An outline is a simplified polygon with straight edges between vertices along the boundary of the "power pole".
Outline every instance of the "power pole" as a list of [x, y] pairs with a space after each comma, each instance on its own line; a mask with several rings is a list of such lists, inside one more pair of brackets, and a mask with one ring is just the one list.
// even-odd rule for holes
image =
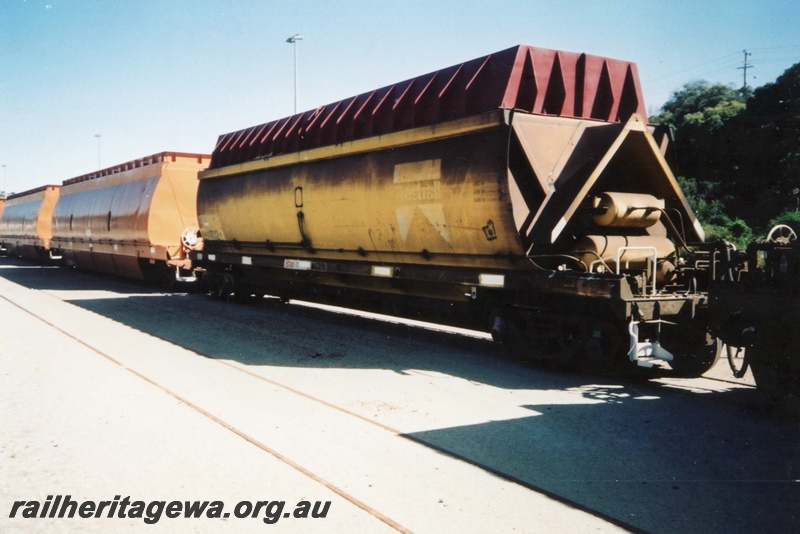
[[746, 50], [743, 50], [744, 56], [743, 66], [737, 68], [743, 70], [743, 82], [742, 91], [747, 87], [747, 69], [753, 66], [748, 63], [748, 56], [753, 55]]

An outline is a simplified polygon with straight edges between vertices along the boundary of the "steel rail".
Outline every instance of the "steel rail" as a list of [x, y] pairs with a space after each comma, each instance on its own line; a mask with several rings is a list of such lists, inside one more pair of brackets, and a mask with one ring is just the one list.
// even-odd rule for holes
[[387, 525], [398, 532], [405, 533], [411, 533], [412, 531], [328, 481], [288, 457], [265, 444], [233, 425], [202, 408], [165, 386], [145, 375], [129, 367], [117, 359], [86, 341], [62, 328], [5, 296], [0, 295], [3, 300], [73, 340], [86, 348], [172, 397], [189, 408], [282, 462], [314, 481], [320, 484]]

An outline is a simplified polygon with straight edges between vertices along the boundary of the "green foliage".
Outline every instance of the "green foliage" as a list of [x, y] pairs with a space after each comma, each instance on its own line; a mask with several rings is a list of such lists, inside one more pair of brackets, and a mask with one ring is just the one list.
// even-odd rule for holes
[[773, 83], [767, 84], [753, 91], [748, 88], [743, 92], [722, 84], [712, 85], [704, 81], [692, 82], [675, 92], [659, 113], [650, 118], [652, 123], [671, 123], [674, 127], [679, 172], [687, 178], [681, 180], [686, 195], [711, 238], [719, 237], [741, 245], [751, 235], [764, 236], [777, 221], [787, 220], [796, 223], [798, 195], [794, 192], [800, 185], [800, 62], [789, 69]]
[[685, 84], [682, 89], [674, 92], [669, 101], [664, 104], [661, 113], [650, 117], [650, 121], [657, 124], [670, 124], [674, 126], [679, 136], [681, 131], [686, 132], [687, 128], [696, 127], [700, 132], [704, 129], [717, 130], [728, 120], [744, 110], [746, 99], [750, 94], [749, 90], [743, 92], [723, 84], [709, 85], [704, 79]]
[[721, 240], [732, 243], [739, 249], [744, 249], [748, 244], [754, 240], [754, 234], [751, 228], [743, 221], [737, 218], [733, 220], [729, 219], [723, 224], [702, 224], [705, 232], [707, 241]]
[[723, 240], [734, 244], [739, 248], [745, 248], [748, 243], [753, 240], [753, 231], [746, 222], [738, 218], [731, 218], [725, 211], [725, 204], [717, 196], [720, 185], [709, 182], [699, 182], [693, 179], [679, 176], [678, 181], [695, 214], [701, 222], [706, 235], [706, 239], [710, 241], [717, 240]]
[[715, 133], [729, 120], [736, 116], [746, 108], [745, 103], [737, 100], [728, 100], [718, 102], [713, 106], [684, 116], [684, 127], [697, 129], [698, 131]]
[[714, 198], [715, 188], [715, 184], [708, 182], [699, 182], [692, 178], [687, 178], [679, 176], [678, 181], [684, 194], [689, 202], [693, 210], [700, 220], [712, 224], [721, 224], [725, 219], [724, 206], [720, 199]]
[[673, 93], [669, 101], [664, 104], [661, 113], [650, 118], [651, 122], [659, 124], [670, 123], [675, 129], [675, 139], [679, 160], [679, 171], [685, 176], [705, 181], [720, 181], [724, 179], [726, 169], [730, 158], [724, 146], [720, 145], [721, 138], [720, 131], [732, 120], [746, 109], [745, 101], [750, 91], [743, 92], [723, 84], [711, 85], [704, 81], [695, 81], [684, 85], [682, 89]]
[[729, 207], [734, 212], [760, 226], [766, 226], [770, 220], [795, 207], [797, 199], [793, 191], [800, 183], [800, 62], [789, 69], [773, 83], [758, 88], [748, 102], [746, 110], [732, 122], [725, 133], [726, 138], [736, 145], [736, 149], [731, 155], [731, 161], [734, 165], [730, 190], [736, 199]]
[[800, 231], [800, 210], [790, 210], [792, 211], [787, 211], [776, 217], [770, 221], [769, 226], [771, 228], [777, 225], [787, 225], [793, 228], [796, 232]]

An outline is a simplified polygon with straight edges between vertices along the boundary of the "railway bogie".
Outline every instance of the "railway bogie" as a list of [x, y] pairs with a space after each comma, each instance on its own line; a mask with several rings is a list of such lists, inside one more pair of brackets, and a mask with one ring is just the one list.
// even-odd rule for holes
[[[800, 242], [795, 231], [789, 226], [781, 225], [774, 228], [765, 239], [751, 243], [745, 251], [720, 250], [720, 255], [726, 259], [719, 276], [709, 290], [712, 314], [709, 322], [711, 330], [726, 346], [726, 351], [734, 373], [742, 374], [750, 367], [757, 385], [767, 398], [777, 401], [800, 398], [800, 359], [796, 351], [800, 338], [796, 326], [797, 319], [800, 315]], [[734, 363], [734, 359], [741, 360], [741, 364]]]

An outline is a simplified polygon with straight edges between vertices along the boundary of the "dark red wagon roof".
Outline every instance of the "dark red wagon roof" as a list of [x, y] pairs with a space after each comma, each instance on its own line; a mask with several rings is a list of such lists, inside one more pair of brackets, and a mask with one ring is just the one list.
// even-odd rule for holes
[[216, 168], [280, 154], [329, 145], [457, 119], [497, 109], [515, 109], [534, 114], [584, 118], [612, 122], [625, 121], [634, 113], [646, 115], [635, 63], [584, 54], [542, 49], [521, 45], [316, 108], [308, 111], [220, 136], [213, 152], [210, 168]]

